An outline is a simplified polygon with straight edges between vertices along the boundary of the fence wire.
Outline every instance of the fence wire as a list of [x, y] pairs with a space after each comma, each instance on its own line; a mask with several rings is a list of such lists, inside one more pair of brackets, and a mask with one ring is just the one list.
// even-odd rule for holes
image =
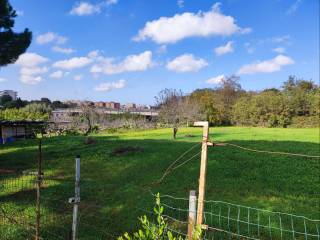
[[[203, 232], [203, 240], [224, 239], [279, 239], [283, 240], [290, 239], [320, 240], [320, 221], [302, 216], [250, 207], [221, 201], [205, 201], [204, 222], [208, 229]], [[35, 172], [26, 172], [22, 174], [1, 174], [0, 179], [0, 238], [6, 240], [35, 239], [36, 217], [35, 195], [37, 176]], [[71, 239], [70, 234], [72, 219], [72, 205], [68, 203], [68, 198], [74, 195], [74, 179], [67, 176], [43, 176], [41, 184], [41, 224], [40, 231], [41, 239], [66, 239]], [[91, 179], [81, 179], [81, 196], [85, 197], [81, 200], [79, 212], [78, 235], [78, 240], [117, 239], [108, 227], [113, 218], [107, 216], [105, 211], [106, 205], [90, 201], [85, 196], [93, 196], [100, 191], [104, 191], [103, 185], [97, 183]], [[161, 200], [165, 210], [164, 216], [169, 223], [168, 228], [174, 235], [186, 237], [189, 202], [187, 198], [178, 198], [168, 195], [162, 195]], [[161, 178], [156, 182], [159, 183], [164, 180], [166, 176], [190, 161], [195, 159], [199, 156], [200, 152], [193, 153], [201, 143], [197, 143], [187, 150], [168, 166]], [[320, 157], [298, 154], [291, 154], [279, 152], [275, 152], [271, 154], [280, 154], [318, 158]], [[230, 144], [230, 146], [256, 152], [271, 153], [266, 151], [250, 149]], [[150, 207], [146, 212], [152, 216], [152, 212]]]
[[[210, 201], [205, 201], [204, 223], [209, 228], [205, 232], [204, 239], [286, 239], [310, 239], [320, 240], [320, 220], [316, 219], [312, 219], [302, 216], [275, 211], [261, 209], [220, 201]], [[178, 198], [168, 195], [162, 195], [161, 200], [166, 212], [166, 217], [175, 224], [171, 225], [170, 229], [183, 235], [186, 231], [185, 228], [174, 228], [171, 226], [183, 225], [187, 225], [186, 219], [188, 219], [188, 199], [184, 198]]]
[[[36, 239], [36, 198], [37, 176], [32, 173], [10, 174], [0, 175], [0, 239], [11, 240], [17, 240]], [[41, 183], [40, 212], [40, 239], [50, 240], [61, 239], [67, 240], [71, 239], [72, 213], [72, 209], [73, 205], [68, 202], [68, 199], [74, 195], [74, 180], [61, 177], [44, 176]], [[89, 179], [84, 179], [81, 183], [81, 191], [84, 197], [79, 206], [78, 229], [77, 240], [118, 239], [111, 232], [108, 224], [112, 221], [105, 212], [106, 206], [100, 205], [87, 198], [86, 195], [92, 196], [96, 193], [103, 190], [103, 186]]]

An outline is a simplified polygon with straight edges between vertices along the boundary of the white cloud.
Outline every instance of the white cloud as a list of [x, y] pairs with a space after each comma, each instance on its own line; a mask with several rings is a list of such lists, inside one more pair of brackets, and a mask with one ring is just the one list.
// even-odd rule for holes
[[124, 72], [143, 71], [148, 69], [152, 67], [153, 63], [152, 62], [152, 52], [150, 51], [146, 51], [136, 55], [131, 55], [127, 56], [124, 60], [118, 63], [114, 63], [114, 59], [112, 58], [107, 58], [97, 55], [95, 55], [96, 59], [97, 59], [97, 63], [91, 67], [91, 73], [95, 73], [115, 74]]
[[5, 78], [0, 77], [0, 83], [3, 82], [7, 81], [7, 79]]
[[36, 42], [39, 44], [45, 44], [53, 42], [57, 44], [64, 44], [67, 40], [67, 38], [59, 35], [55, 33], [51, 32], [47, 32], [47, 33], [40, 35], [36, 38]]
[[64, 71], [59, 70], [57, 71], [56, 71], [49, 75], [51, 76], [48, 77], [55, 79], [59, 79], [66, 75], [66, 73], [62, 72]]
[[272, 41], [270, 42], [281, 43], [287, 43], [289, 42], [291, 38], [290, 35], [282, 35], [284, 36], [274, 37], [270, 39]]
[[172, 17], [160, 17], [159, 19], [152, 21], [146, 23], [143, 29], [142, 29], [137, 33], [139, 34], [132, 39], [136, 41], [140, 41], [150, 39], [159, 44], [174, 43], [185, 38], [199, 36], [197, 37], [220, 36], [228, 36], [237, 33], [246, 33], [250, 31], [250, 28], [243, 29], [236, 25], [234, 17], [224, 15], [220, 11], [219, 4], [215, 3], [209, 12], [202, 12], [194, 13], [186, 12], [181, 14], [177, 14]]
[[71, 15], [84, 16], [90, 15], [96, 13], [100, 13], [101, 9], [99, 5], [95, 5], [88, 2], [77, 2], [79, 3], [75, 4], [70, 12]]
[[42, 76], [44, 74], [48, 72], [48, 68], [46, 67], [40, 67], [34, 66], [36, 67], [24, 67], [20, 69], [20, 81], [25, 84], [34, 85], [35, 85], [43, 81], [44, 80]]
[[43, 81], [44, 81], [43, 77], [41, 76], [25, 75], [21, 75], [20, 77], [20, 81], [25, 84], [34, 85], [38, 84]]
[[117, 4], [118, 2], [118, 0], [103, 0], [105, 1], [101, 1], [96, 4], [92, 4], [92, 3], [86, 1], [82, 1], [75, 4], [71, 10], [70, 13], [72, 15], [82, 16], [86, 16], [94, 14], [99, 13], [101, 12], [102, 8]]
[[44, 74], [49, 71], [47, 67], [42, 67], [38, 66], [40, 65], [47, 62], [49, 60], [48, 59], [35, 53], [25, 53], [21, 55], [20, 56], [16, 62], [16, 64], [21, 66], [20, 73], [20, 81], [26, 84], [29, 84], [34, 85], [39, 83], [44, 80], [42, 76], [40, 76]]
[[43, 74], [48, 72], [48, 68], [46, 67], [23, 67], [22, 69], [21, 67], [20, 74], [23, 75], [38, 75]]
[[295, 2], [290, 6], [286, 12], [286, 14], [291, 15], [295, 13], [298, 9], [300, 5], [302, 2], [302, 0], [295, 0]]
[[274, 58], [269, 60], [261, 61], [246, 65], [243, 66], [239, 69], [238, 74], [245, 74], [264, 73], [270, 73], [278, 71], [280, 71], [283, 66], [294, 64], [294, 60], [289, 57], [283, 55], [279, 55]]
[[226, 43], [228, 44], [220, 46], [214, 49], [216, 55], [219, 56], [229, 53], [233, 52], [234, 51], [233, 47], [233, 43], [234, 42], [230, 41], [228, 42]]
[[89, 58], [85, 57], [75, 57], [73, 58], [64, 60], [55, 62], [52, 66], [56, 68], [71, 70], [73, 69], [80, 68], [84, 67], [92, 63], [93, 60]]
[[96, 57], [100, 56], [100, 51], [99, 50], [95, 50], [88, 53], [88, 55], [89, 58], [98, 58]]
[[280, 54], [285, 52], [285, 48], [281, 47], [277, 47], [277, 48], [272, 49], [273, 51]]
[[184, 0], [178, 0], [177, 3], [179, 7], [179, 8], [183, 8], [184, 6]]
[[104, 83], [102, 83], [95, 87], [94, 88], [95, 91], [110, 91], [114, 89], [120, 89], [125, 87], [125, 80], [122, 79], [116, 82]]
[[204, 67], [208, 65], [208, 63], [203, 59], [194, 57], [192, 54], [184, 54], [182, 55], [177, 57], [171, 61], [167, 63], [166, 67], [169, 70], [177, 72], [194, 72], [198, 71]]
[[245, 48], [249, 54], [250, 54], [254, 53], [255, 49], [251, 44], [252, 43], [246, 42], [244, 45]]
[[218, 76], [210, 78], [211, 79], [206, 80], [206, 83], [211, 84], [218, 84], [222, 82], [222, 80], [226, 77], [223, 75], [218, 75]]
[[167, 46], [166, 45], [162, 45], [158, 47], [156, 51], [158, 54], [163, 54], [167, 52]]
[[74, 80], [78, 81], [82, 79], [84, 77], [81, 75], [75, 75], [74, 78]]
[[65, 54], [70, 54], [74, 52], [75, 52], [75, 50], [71, 48], [64, 48], [57, 46], [56, 46], [52, 47], [52, 49], [53, 51]]
[[48, 59], [42, 56], [35, 53], [25, 53], [21, 55], [20, 55], [17, 61], [16, 60], [16, 64], [21, 66], [24, 67], [34, 67], [40, 64], [44, 63], [48, 61]]
[[114, 5], [118, 3], [118, 0], [107, 0], [106, 3], [108, 5]]

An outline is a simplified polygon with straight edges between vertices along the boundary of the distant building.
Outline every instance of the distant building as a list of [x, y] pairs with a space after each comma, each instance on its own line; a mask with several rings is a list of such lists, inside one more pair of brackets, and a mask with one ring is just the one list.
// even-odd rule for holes
[[70, 122], [74, 119], [72, 118], [78, 116], [82, 113], [82, 110], [79, 108], [69, 108], [67, 109], [56, 109], [51, 112], [51, 120], [56, 123], [61, 123]]
[[136, 104], [134, 103], [129, 103], [125, 105], [125, 108], [130, 109], [136, 109]]
[[0, 91], [0, 97], [5, 96], [3, 95], [7, 95], [11, 96], [12, 100], [17, 100], [17, 94], [19, 94], [15, 91], [11, 90], [2, 90], [4, 91]]
[[120, 103], [116, 102], [105, 102], [105, 106], [106, 108], [115, 109], [120, 109]]
[[104, 102], [95, 102], [94, 105], [96, 107], [106, 107], [106, 103]]
[[90, 101], [83, 101], [82, 100], [81, 105], [86, 106], [94, 106], [94, 102]]

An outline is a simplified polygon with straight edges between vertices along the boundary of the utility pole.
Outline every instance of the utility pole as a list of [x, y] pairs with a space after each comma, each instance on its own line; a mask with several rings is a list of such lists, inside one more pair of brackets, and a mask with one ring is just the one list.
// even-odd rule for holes
[[207, 165], [207, 146], [212, 144], [208, 143], [209, 129], [209, 125], [208, 121], [200, 121], [194, 123], [194, 126], [202, 126], [203, 128], [203, 137], [202, 142], [201, 161], [200, 171], [199, 184], [199, 189], [197, 213], [197, 225], [201, 225], [201, 228], [206, 227], [202, 225], [203, 221], [204, 200], [205, 194], [206, 171]]
[[75, 197], [71, 198], [69, 198], [69, 203], [73, 204], [73, 213], [72, 232], [72, 240], [76, 240], [77, 239], [78, 223], [78, 210], [80, 202], [80, 156], [78, 155], [75, 159], [75, 174], [76, 172], [75, 179]]

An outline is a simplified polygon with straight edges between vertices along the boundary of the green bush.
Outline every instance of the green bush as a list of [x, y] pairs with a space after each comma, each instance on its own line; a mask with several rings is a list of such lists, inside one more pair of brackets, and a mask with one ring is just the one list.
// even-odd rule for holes
[[[127, 232], [122, 236], [117, 239], [120, 240], [182, 240], [184, 239], [180, 236], [175, 237], [172, 232], [168, 230], [168, 224], [163, 216], [164, 209], [160, 201], [160, 194], [158, 193], [156, 197], [156, 205], [154, 208], [154, 212], [156, 216], [156, 223], [151, 223], [145, 215], [139, 218], [141, 225], [141, 229], [131, 235]], [[197, 226], [194, 231], [193, 238], [195, 240], [200, 239], [201, 235], [201, 228]]]
[[320, 123], [320, 117], [318, 116], [296, 116], [298, 117], [293, 117], [291, 123], [290, 127], [303, 128], [308, 128], [319, 127]]

